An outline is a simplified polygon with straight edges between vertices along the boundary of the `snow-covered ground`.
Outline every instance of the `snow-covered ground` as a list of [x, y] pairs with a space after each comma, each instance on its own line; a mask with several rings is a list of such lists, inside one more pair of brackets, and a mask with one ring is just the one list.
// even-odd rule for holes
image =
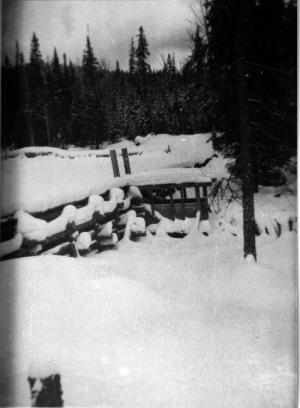
[[[261, 188], [255, 199], [256, 220], [260, 234], [257, 240], [258, 263], [249, 258], [243, 261], [242, 222], [242, 203], [223, 198], [218, 200], [210, 217], [210, 229], [206, 224], [199, 230], [196, 220], [183, 221], [189, 233], [184, 239], [170, 238], [166, 233], [170, 225], [162, 218], [156, 237], [149, 232], [136, 243], [124, 238], [119, 242], [116, 249], [75, 259], [50, 255], [10, 260], [1, 263], [0, 348], [2, 405], [30, 406], [30, 395], [27, 377], [60, 373], [65, 406], [95, 406], [103, 408], [154, 408], [159, 407], [186, 408], [203, 406], [207, 408], [274, 407], [290, 408], [296, 405], [296, 352], [297, 236], [295, 231], [296, 193], [291, 176], [286, 186], [278, 188]], [[27, 158], [20, 156], [4, 161], [4, 215], [19, 210], [42, 211], [52, 206], [85, 197], [113, 186], [110, 159], [90, 157], [64, 159], [49, 155]], [[221, 156], [215, 157], [207, 135], [178, 136], [158, 135], [139, 140], [143, 154], [129, 157], [134, 174], [159, 168], [190, 166], [213, 157], [200, 171], [206, 176], [219, 178], [227, 175], [226, 162]], [[9, 191], [9, 184], [19, 188], [18, 194]], [[202, 235], [203, 227], [210, 235]], [[124, 142], [129, 149], [132, 142]]]
[[[296, 399], [296, 233], [287, 231], [279, 239], [265, 234], [257, 239], [259, 264], [242, 260], [242, 240], [227, 233], [214, 232], [208, 238], [193, 230], [185, 239], [179, 240], [149, 236], [139, 243], [121, 241], [117, 250], [106, 252], [88, 259], [75, 259], [48, 255], [2, 262], [2, 327], [6, 332], [7, 344], [1, 344], [3, 374], [2, 378], [3, 402], [19, 406], [29, 405], [28, 373], [37, 376], [45, 370], [55, 370], [61, 374], [64, 401], [66, 406], [131, 407], [262, 407], [293, 407]], [[14, 310], [15, 317], [10, 324], [5, 315]], [[14, 391], [7, 395], [9, 380], [14, 382]]]
[[[12, 214], [19, 209], [29, 212], [45, 211], [49, 208], [83, 199], [93, 194], [101, 194], [111, 187], [118, 184], [118, 180], [114, 180], [112, 166], [110, 157], [96, 157], [94, 149], [92, 157], [85, 151], [79, 152], [70, 158], [70, 153], [60, 149], [42, 148], [26, 148], [25, 151], [32, 149], [36, 152], [60, 151], [59, 155], [52, 154], [27, 158], [23, 153], [25, 149], [20, 149], [18, 156], [2, 160], [1, 184], [2, 188], [1, 201], [1, 216]], [[225, 166], [226, 162], [222, 156], [213, 157], [215, 153], [209, 140], [210, 134], [172, 136], [165, 134], [146, 137], [144, 143], [138, 147], [142, 154], [130, 156], [130, 162], [132, 173], [137, 174], [145, 171], [173, 167], [192, 167], [197, 163], [201, 163], [212, 157], [211, 161], [201, 170], [204, 176], [220, 178], [228, 174]], [[120, 153], [121, 147], [137, 150], [137, 146], [133, 142], [125, 141], [109, 147]], [[124, 168], [122, 158], [118, 158], [121, 175], [124, 175]], [[172, 150], [167, 154], [168, 146]]]

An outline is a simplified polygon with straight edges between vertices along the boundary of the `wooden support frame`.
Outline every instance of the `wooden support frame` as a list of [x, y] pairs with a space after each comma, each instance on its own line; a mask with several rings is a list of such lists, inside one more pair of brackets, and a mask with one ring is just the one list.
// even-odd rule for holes
[[[150, 202], [152, 215], [154, 216], [156, 210], [165, 216], [175, 219], [173, 218], [195, 217], [198, 210], [200, 210], [201, 216], [201, 220], [207, 220], [208, 218], [209, 207], [208, 202], [208, 188], [211, 183], [209, 182], [189, 182], [185, 183], [176, 184], [172, 183], [167, 184], [147, 185], [140, 186], [141, 191], [147, 196]], [[176, 189], [179, 193], [179, 198], [174, 198], [174, 193], [166, 194], [163, 198], [159, 193], [156, 197], [155, 192], [165, 191]], [[195, 192], [195, 197], [191, 198], [187, 198], [187, 188], [192, 188]]]

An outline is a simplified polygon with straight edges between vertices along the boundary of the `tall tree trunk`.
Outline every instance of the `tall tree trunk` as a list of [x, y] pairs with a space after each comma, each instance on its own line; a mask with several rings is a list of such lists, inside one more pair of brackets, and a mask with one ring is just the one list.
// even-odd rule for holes
[[248, 0], [240, 0], [236, 2], [237, 12], [236, 39], [237, 65], [237, 76], [238, 98], [239, 121], [240, 129], [240, 147], [242, 171], [243, 214], [244, 249], [244, 257], [250, 254], [256, 259], [255, 230], [254, 203], [253, 175], [252, 166], [251, 141], [251, 135], [249, 129], [248, 93], [247, 90], [247, 75], [245, 59], [245, 48], [242, 30], [247, 14], [247, 4]]

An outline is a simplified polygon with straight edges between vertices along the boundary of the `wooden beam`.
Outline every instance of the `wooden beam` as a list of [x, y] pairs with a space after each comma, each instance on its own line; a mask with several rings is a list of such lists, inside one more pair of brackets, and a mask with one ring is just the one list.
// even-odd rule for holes
[[110, 155], [112, 163], [112, 166], [115, 179], [116, 177], [120, 177], [120, 173], [118, 164], [117, 155], [115, 150], [110, 150]]
[[181, 207], [182, 211], [184, 211], [185, 205], [186, 191], [184, 186], [181, 186], [180, 191], [180, 195]]
[[124, 164], [125, 174], [131, 174], [130, 162], [129, 159], [128, 152], [127, 148], [123, 148], [122, 151], [123, 162]]
[[209, 210], [208, 199], [207, 187], [205, 186], [202, 187], [203, 192], [203, 196], [201, 202], [202, 200], [202, 205], [201, 220], [207, 220], [209, 218], [208, 214]]
[[175, 210], [174, 205], [173, 194], [171, 191], [170, 196], [171, 209], [172, 217], [176, 218], [175, 217]]
[[199, 208], [200, 214], [202, 211], [201, 205], [200, 194], [200, 189], [199, 185], [195, 185], [195, 194], [197, 206], [198, 210]]
[[155, 215], [154, 202], [153, 193], [151, 188], [149, 188], [148, 192], [149, 191], [150, 199], [151, 211], [153, 217]]

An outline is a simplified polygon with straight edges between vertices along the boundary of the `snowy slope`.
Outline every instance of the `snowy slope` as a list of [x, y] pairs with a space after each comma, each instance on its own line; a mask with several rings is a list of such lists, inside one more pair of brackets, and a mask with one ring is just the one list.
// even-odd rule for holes
[[[94, 150], [91, 157], [86, 151], [74, 153], [74, 158], [70, 158], [69, 152], [65, 153], [60, 149], [46, 148], [54, 154], [28, 158], [21, 154], [23, 150], [22, 148], [19, 156], [2, 161], [1, 183], [2, 187], [1, 204], [1, 216], [11, 214], [20, 209], [29, 212], [45, 211], [56, 206], [83, 199], [93, 194], [101, 194], [118, 183], [113, 177], [111, 161], [109, 157], [96, 157]], [[209, 140], [209, 134], [198, 135], [178, 136], [165, 135], [149, 136], [138, 148], [143, 154], [130, 156], [131, 169], [134, 175], [146, 171], [172, 167], [192, 167], [197, 163], [202, 163], [212, 157], [212, 159], [201, 171], [202, 176], [219, 178], [227, 176], [226, 161], [221, 156], [213, 157], [215, 153]], [[120, 149], [124, 146], [128, 147], [128, 141], [110, 147]], [[124, 175], [123, 163], [119, 156], [119, 164], [121, 175]], [[35, 151], [43, 151], [46, 149], [35, 147]], [[132, 142], [132, 149], [138, 150], [136, 145]], [[172, 151], [167, 153], [168, 145]], [[59, 149], [59, 154], [55, 151]]]
[[[9, 390], [12, 352], [15, 357], [13, 374], [15, 397], [6, 394], [3, 401], [18, 405], [29, 405], [29, 388], [26, 380], [29, 370], [32, 375], [51, 369], [58, 371], [62, 378], [63, 397], [66, 406], [132, 407], [220, 407], [224, 408], [245, 407], [292, 407], [296, 397], [295, 344], [296, 278], [296, 234], [286, 232], [278, 239], [263, 234], [258, 240], [259, 264], [242, 261], [242, 240], [227, 234], [214, 233], [207, 238], [195, 231], [183, 240], [147, 237], [141, 243], [121, 242], [117, 251], [109, 251], [89, 259], [73, 259], [51, 256], [18, 259], [2, 263], [1, 283], [3, 296], [1, 300], [2, 322], [7, 334], [12, 333], [15, 341], [13, 347], [7, 336], [7, 344], [1, 344], [2, 361], [6, 363], [2, 384], [4, 392]], [[7, 309], [15, 314], [11, 327], [4, 315]]]

